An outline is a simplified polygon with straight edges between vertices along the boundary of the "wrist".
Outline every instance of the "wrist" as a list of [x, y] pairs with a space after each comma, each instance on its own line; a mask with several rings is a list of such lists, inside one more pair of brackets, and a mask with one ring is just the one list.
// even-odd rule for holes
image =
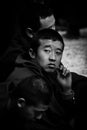
[[64, 91], [65, 95], [70, 95], [74, 92], [73, 91], [70, 87], [69, 89]]
[[64, 98], [65, 99], [72, 99], [75, 104], [75, 94], [73, 90], [71, 89], [67, 90], [69, 91], [63, 92]]

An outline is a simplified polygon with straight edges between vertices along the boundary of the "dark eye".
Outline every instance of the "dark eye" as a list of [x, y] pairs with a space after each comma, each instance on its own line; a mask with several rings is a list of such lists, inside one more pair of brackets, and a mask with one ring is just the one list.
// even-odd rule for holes
[[50, 53], [50, 50], [48, 49], [43, 50], [47, 53]]
[[60, 51], [56, 51], [56, 55], [61, 55], [63, 53]]

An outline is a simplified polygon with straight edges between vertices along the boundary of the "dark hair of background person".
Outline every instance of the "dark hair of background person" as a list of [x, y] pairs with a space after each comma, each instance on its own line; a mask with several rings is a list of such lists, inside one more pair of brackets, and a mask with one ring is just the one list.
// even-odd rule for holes
[[23, 98], [25, 101], [27, 106], [32, 106], [36, 107], [41, 103], [47, 105], [49, 104], [51, 97], [51, 93], [52, 95], [51, 90], [49, 86], [51, 85], [48, 85], [44, 78], [37, 76], [32, 76], [30, 79], [29, 77], [22, 80], [16, 87], [12, 84], [9, 86], [9, 93], [11, 100], [11, 104], [9, 104], [8, 109], [10, 108], [11, 109], [15, 107], [17, 107], [17, 103], [18, 99]]

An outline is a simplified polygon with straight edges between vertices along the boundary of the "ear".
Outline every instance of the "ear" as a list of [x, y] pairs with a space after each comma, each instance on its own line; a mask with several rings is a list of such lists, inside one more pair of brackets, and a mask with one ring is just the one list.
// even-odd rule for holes
[[26, 33], [29, 38], [33, 38], [34, 34], [32, 29], [28, 27], [26, 30]]
[[35, 54], [32, 48], [31, 49], [30, 47], [29, 52], [30, 57], [34, 59], [35, 58]]
[[25, 99], [23, 98], [19, 98], [17, 101], [17, 105], [19, 108], [23, 108], [24, 107], [26, 103], [25, 104]]

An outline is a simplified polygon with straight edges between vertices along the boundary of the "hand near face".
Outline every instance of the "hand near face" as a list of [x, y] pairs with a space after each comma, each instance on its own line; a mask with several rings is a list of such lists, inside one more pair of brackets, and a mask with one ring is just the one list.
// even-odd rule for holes
[[64, 89], [64, 90], [69, 91], [67, 90], [71, 89], [72, 83], [72, 76], [69, 70], [66, 70], [68, 69], [61, 64], [59, 70], [58, 68], [58, 72], [56, 73], [58, 73], [57, 78], [59, 82], [62, 86]]

